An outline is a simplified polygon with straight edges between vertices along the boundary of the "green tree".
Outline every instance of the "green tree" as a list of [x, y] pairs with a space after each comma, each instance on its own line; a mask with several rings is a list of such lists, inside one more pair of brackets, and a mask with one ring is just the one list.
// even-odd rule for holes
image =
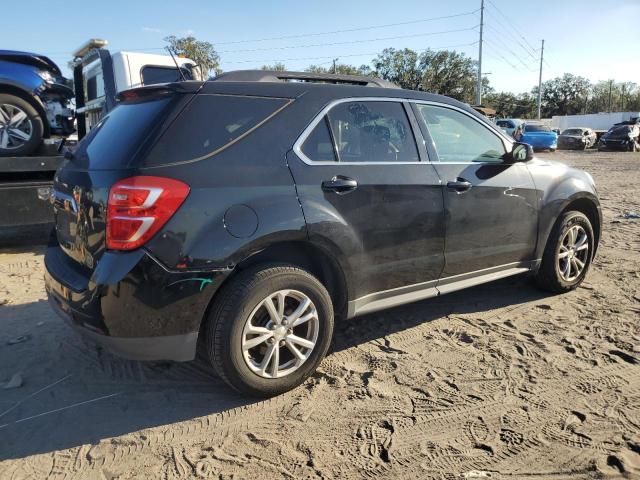
[[[445, 50], [436, 51], [428, 49], [419, 56], [418, 68], [421, 73], [421, 78], [419, 86], [421, 90], [444, 95], [470, 103], [474, 103], [477, 84], [477, 63], [469, 57], [461, 53]], [[483, 78], [483, 95], [489, 94], [490, 90], [488, 79]]]
[[[554, 115], [569, 115], [578, 114], [584, 112], [588, 95], [591, 89], [591, 83], [586, 78], [567, 73], [561, 77], [557, 77], [542, 83], [542, 115], [545, 117], [550, 117]], [[537, 96], [538, 89], [536, 86], [532, 91], [533, 96]]]
[[263, 65], [260, 70], [277, 71], [286, 71], [286, 67], [283, 63], [279, 62], [274, 63], [276, 64], [270, 65]]
[[[608, 112], [610, 106], [612, 111], [630, 111], [637, 110], [640, 106], [640, 95], [637, 84], [630, 82], [625, 82], [617, 83], [613, 80], [599, 82], [592, 86], [586, 105], [586, 110], [590, 113]], [[611, 105], [609, 105], [610, 91], [611, 93]]]
[[514, 94], [509, 92], [490, 92], [484, 96], [483, 103], [487, 106], [494, 108], [497, 112], [498, 117], [503, 118], [520, 118], [525, 119], [534, 118], [537, 114], [537, 98], [529, 93]]
[[415, 90], [419, 89], [422, 78], [422, 72], [420, 68], [418, 54], [413, 50], [406, 48], [402, 50], [398, 50], [393, 48], [386, 48], [372, 62], [374, 69], [378, 76], [386, 80], [396, 83], [401, 87], [407, 89]]
[[[335, 72], [336, 74], [353, 75], [369, 75], [371, 71], [370, 67], [364, 65], [357, 67], [353, 65], [345, 64], [336, 64]], [[311, 65], [305, 69], [306, 72], [317, 73], [334, 73], [333, 66]]]
[[[374, 73], [385, 79], [393, 82], [406, 89], [421, 90], [446, 95], [470, 103], [474, 103], [477, 83], [477, 69], [476, 62], [469, 57], [461, 53], [445, 50], [437, 51], [429, 49], [420, 54], [410, 49], [397, 50], [392, 48], [386, 48], [373, 61]], [[492, 91], [486, 76], [482, 81], [483, 95]]]
[[220, 62], [220, 58], [213, 45], [209, 42], [198, 40], [194, 37], [190, 35], [182, 38], [174, 36], [165, 37], [164, 40], [169, 43], [168, 48], [174, 55], [189, 58], [195, 61], [205, 75], [209, 75], [212, 71], [219, 75], [222, 71], [219, 66]]

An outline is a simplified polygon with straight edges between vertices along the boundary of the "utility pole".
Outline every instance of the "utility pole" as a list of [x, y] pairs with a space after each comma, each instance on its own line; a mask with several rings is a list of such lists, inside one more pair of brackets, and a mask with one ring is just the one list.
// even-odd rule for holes
[[541, 118], [541, 111], [542, 81], [542, 72], [544, 56], [544, 38], [541, 42], [540, 64], [539, 75], [538, 91], [537, 108], [537, 119], [540, 120]]
[[622, 88], [621, 99], [621, 111], [624, 111], [625, 91], [626, 84], [622, 82], [621, 90]]
[[333, 61], [333, 74], [336, 74], [336, 63], [338, 60], [338, 58], [334, 58]]
[[608, 106], [608, 111], [610, 114], [611, 110], [612, 94], [612, 88], [613, 80], [609, 80], [609, 87]]
[[482, 60], [483, 38], [484, 16], [484, 0], [481, 0], [480, 17], [480, 25], [479, 44], [479, 48], [477, 80], [476, 105], [481, 105], [482, 99]]

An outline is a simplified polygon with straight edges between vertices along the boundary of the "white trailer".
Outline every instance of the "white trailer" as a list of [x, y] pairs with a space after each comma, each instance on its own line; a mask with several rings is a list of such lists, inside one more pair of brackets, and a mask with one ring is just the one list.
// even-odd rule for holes
[[598, 132], [604, 132], [609, 130], [614, 124], [631, 120], [635, 118], [640, 118], [640, 112], [613, 112], [609, 113], [604, 113], [577, 115], [557, 116], [553, 116], [551, 122], [551, 128], [562, 131], [568, 128], [580, 128], [578, 127], [590, 128]]

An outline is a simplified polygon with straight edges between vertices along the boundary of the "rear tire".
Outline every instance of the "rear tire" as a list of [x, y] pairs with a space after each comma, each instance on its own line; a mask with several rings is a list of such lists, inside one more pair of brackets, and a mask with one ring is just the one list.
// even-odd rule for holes
[[9, 94], [0, 94], [0, 156], [19, 156], [31, 154], [37, 150], [41, 143], [43, 136], [44, 129], [43, 120], [33, 106], [25, 100], [17, 96]]
[[274, 396], [292, 389], [302, 383], [316, 368], [326, 354], [332, 338], [334, 322], [332, 301], [326, 289], [317, 278], [306, 271], [291, 265], [270, 265], [257, 267], [241, 272], [219, 291], [207, 319], [206, 332], [207, 354], [217, 374], [234, 389], [245, 394], [262, 397]]
[[570, 211], [562, 214], [554, 226], [549, 237], [544, 251], [541, 265], [535, 276], [536, 283], [539, 288], [556, 293], [564, 293], [575, 289], [582, 283], [589, 269], [593, 257], [594, 245], [594, 235], [592, 226], [588, 218], [579, 211]]

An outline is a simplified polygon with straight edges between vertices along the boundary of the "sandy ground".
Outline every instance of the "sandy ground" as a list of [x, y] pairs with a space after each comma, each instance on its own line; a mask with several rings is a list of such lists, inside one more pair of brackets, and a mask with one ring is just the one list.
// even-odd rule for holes
[[[344, 322], [338, 326], [333, 350], [314, 377], [292, 392], [267, 401], [248, 400], [230, 391], [203, 362], [146, 364], [118, 359], [82, 341], [53, 314], [44, 299], [41, 249], [4, 250], [0, 254], [0, 383], [21, 371], [23, 386], [0, 390], [0, 478], [108, 479], [151, 478], [368, 478], [495, 478], [525, 479], [640, 478], [640, 221], [621, 218], [624, 210], [640, 211], [640, 154], [558, 153], [550, 156], [587, 170], [595, 177], [602, 198], [605, 220], [601, 250], [586, 283], [575, 292], [553, 297], [534, 289], [526, 278], [512, 278], [435, 299]], [[9, 346], [8, 341], [26, 335], [26, 341]]]

